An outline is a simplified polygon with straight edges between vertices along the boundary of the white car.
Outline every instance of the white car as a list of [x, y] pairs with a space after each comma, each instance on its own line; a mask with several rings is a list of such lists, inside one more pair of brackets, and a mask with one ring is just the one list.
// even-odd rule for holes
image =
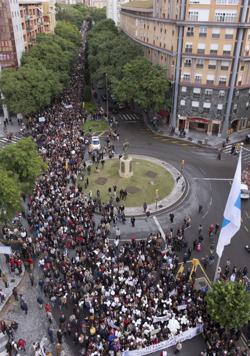
[[250, 195], [250, 193], [247, 185], [243, 183], [241, 183], [241, 195], [240, 193], [241, 199], [249, 199]]
[[99, 150], [101, 149], [101, 145], [100, 141], [99, 136], [92, 136], [91, 143], [93, 151], [94, 150], [100, 151]]

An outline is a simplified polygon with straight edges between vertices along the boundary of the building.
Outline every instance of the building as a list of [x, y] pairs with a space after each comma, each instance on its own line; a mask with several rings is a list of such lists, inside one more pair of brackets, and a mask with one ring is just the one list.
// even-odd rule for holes
[[18, 1], [16, 0], [0, 0], [0, 68], [16, 67], [20, 65], [21, 57], [24, 50], [24, 42], [23, 38], [21, 20]]
[[56, 24], [55, 15], [55, 1], [53, 0], [43, 1], [45, 0], [19, 0], [19, 4], [21, 19], [23, 34], [25, 49], [26, 51], [29, 50], [36, 41], [37, 34], [42, 33], [53, 33]]
[[142, 45], [145, 54], [153, 63], [158, 64], [167, 69], [167, 78], [173, 82], [173, 106], [171, 116], [171, 123], [176, 129], [195, 130], [210, 134], [227, 135], [228, 129], [241, 130], [250, 127], [250, 0], [137, 0], [122, 5], [120, 27], [131, 39]]
[[103, 8], [107, 6], [107, 0], [85, 0], [84, 3], [86, 6], [98, 8]]
[[44, 29], [45, 33], [54, 33], [54, 31], [56, 24], [56, 15], [55, 4], [55, 0], [48, 0], [50, 1], [45, 1], [42, 3], [43, 9], [43, 13]]
[[118, 27], [120, 24], [120, 17], [121, 5], [127, 2], [127, 0], [107, 0], [106, 12], [106, 16], [108, 19], [112, 19]]

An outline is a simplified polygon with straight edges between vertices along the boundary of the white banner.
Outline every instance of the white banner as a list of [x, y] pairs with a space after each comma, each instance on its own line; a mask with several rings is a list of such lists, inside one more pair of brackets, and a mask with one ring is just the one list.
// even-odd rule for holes
[[0, 254], [3, 254], [12, 255], [12, 250], [10, 246], [2, 246], [1, 244], [0, 249]]
[[141, 356], [150, 354], [154, 352], [161, 351], [165, 349], [175, 345], [179, 342], [183, 342], [184, 341], [192, 338], [203, 332], [203, 325], [199, 325], [199, 326], [192, 328], [190, 328], [182, 333], [172, 337], [165, 341], [161, 342], [157, 344], [151, 345], [142, 349], [130, 351], [124, 351], [121, 356]]

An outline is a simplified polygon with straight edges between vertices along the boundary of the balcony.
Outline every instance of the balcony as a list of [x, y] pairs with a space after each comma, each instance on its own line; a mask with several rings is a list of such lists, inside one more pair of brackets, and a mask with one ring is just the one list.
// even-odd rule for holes
[[186, 35], [188, 37], [193, 37], [194, 36], [194, 32], [187, 32]]
[[191, 67], [192, 63], [190, 62], [185, 62], [184, 65], [184, 67]]
[[208, 80], [206, 81], [207, 85], [214, 85], [214, 80]]
[[199, 54], [205, 54], [205, 49], [199, 49], [198, 47], [197, 52]]
[[207, 37], [207, 33], [199, 33], [199, 37], [204, 37], [202, 38]]
[[226, 71], [230, 68], [227, 66], [221, 66], [221, 70], [224, 70]]
[[222, 86], [226, 86], [227, 82], [226, 84], [226, 81], [222, 80], [224, 81], [220, 80], [219, 81], [219, 85]]
[[192, 53], [192, 48], [185, 48], [185, 53]]
[[203, 68], [204, 66], [204, 64], [201, 64], [197, 63], [196, 66], [196, 68]]
[[220, 34], [213, 33], [212, 36], [212, 38], [220, 38]]
[[223, 51], [223, 55], [228, 56], [230, 56], [231, 52], [232, 51]]
[[210, 50], [210, 54], [213, 55], [217, 55], [218, 51], [216, 50]]
[[212, 69], [212, 70], [216, 69], [216, 65], [208, 65], [208, 69]]

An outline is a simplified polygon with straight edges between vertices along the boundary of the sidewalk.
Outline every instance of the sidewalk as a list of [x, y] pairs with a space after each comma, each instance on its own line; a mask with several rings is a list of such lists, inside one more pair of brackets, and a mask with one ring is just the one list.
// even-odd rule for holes
[[[154, 129], [153, 125], [149, 124], [147, 120], [144, 115], [144, 121], [148, 128], [154, 133], [159, 135], [163, 137], [170, 137], [178, 140], [191, 142], [198, 145], [207, 146], [212, 147], [217, 149], [222, 147], [223, 142], [225, 142], [225, 137], [218, 137], [217, 135], [213, 135], [209, 136], [203, 133], [198, 132], [194, 131], [189, 131], [185, 137], [180, 137], [178, 133], [171, 134], [170, 130], [171, 130], [170, 126], [164, 124], [160, 125], [157, 129]], [[246, 135], [250, 133], [250, 129], [246, 129], [240, 132], [233, 132], [230, 136], [229, 144], [240, 142], [244, 142]]]

